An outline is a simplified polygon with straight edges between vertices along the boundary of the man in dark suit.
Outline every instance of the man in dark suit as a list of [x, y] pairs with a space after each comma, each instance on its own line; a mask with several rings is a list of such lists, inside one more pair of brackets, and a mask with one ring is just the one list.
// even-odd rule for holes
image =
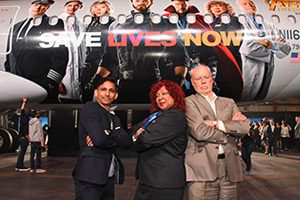
[[130, 147], [133, 142], [131, 137], [122, 127], [119, 118], [110, 112], [110, 107], [112, 103], [117, 97], [117, 88], [116, 83], [113, 79], [108, 77], [97, 81], [95, 93], [97, 100], [96, 102], [88, 102], [82, 107], [80, 120], [79, 123], [79, 135], [81, 151], [79, 159], [75, 167], [73, 174], [75, 184], [76, 200], [85, 200], [114, 200], [114, 182], [123, 183], [124, 179], [124, 170], [121, 162], [117, 157], [115, 153], [115, 147]]
[[42, 34], [47, 33], [56, 33], [64, 30], [63, 20], [58, 20], [57, 25], [50, 25], [50, 18], [45, 14], [46, 12], [54, 2], [53, 0], [33, 0], [29, 10], [29, 17], [22, 21], [15, 24], [8, 40], [8, 50], [11, 43], [12, 45], [11, 52], [7, 55], [5, 63], [5, 70], [28, 79], [38, 84], [47, 90], [48, 96], [45, 102], [50, 103], [54, 103], [58, 102], [58, 85], [64, 76], [68, 60], [68, 53], [67, 48], [63, 46], [47, 48], [43, 48], [40, 46], [41, 40], [39, 39]]
[[269, 133], [269, 156], [270, 156], [274, 155], [272, 154], [273, 152], [276, 157], [278, 156], [277, 153], [277, 141], [279, 137], [276, 134], [276, 128], [274, 120], [270, 120]]
[[187, 194], [189, 200], [212, 199], [237, 199], [237, 183], [243, 180], [243, 173], [241, 161], [235, 140], [235, 136], [245, 136], [249, 130], [249, 120], [239, 111], [237, 106], [232, 99], [216, 96], [212, 91], [213, 81], [210, 68], [203, 65], [201, 65], [191, 70], [191, 81], [197, 93], [186, 98], [186, 115], [188, 126], [188, 143], [185, 154], [185, 162], [187, 181]]

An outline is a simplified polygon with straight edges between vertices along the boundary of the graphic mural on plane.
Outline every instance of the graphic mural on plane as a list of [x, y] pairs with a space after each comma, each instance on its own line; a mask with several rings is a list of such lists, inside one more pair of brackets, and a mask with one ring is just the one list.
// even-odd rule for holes
[[48, 94], [43, 103], [83, 103], [93, 99], [93, 84], [99, 77], [112, 76], [119, 81], [119, 97], [116, 103], [148, 103], [148, 92], [152, 84], [162, 79], [170, 79], [180, 84], [187, 95], [194, 93], [190, 80], [189, 71], [201, 63], [211, 68], [214, 81], [214, 92], [222, 96], [230, 97], [238, 101], [276, 100], [286, 94], [295, 93], [299, 90], [294, 86], [300, 82], [298, 75], [300, 71], [300, 34], [296, 24], [299, 23], [300, 7], [299, 1], [290, 1], [268, 0], [263, 1], [245, 0], [123, 0], [75, 1], [56, 0], [0, 1], [0, 39], [0, 69], [25, 78], [43, 87]]

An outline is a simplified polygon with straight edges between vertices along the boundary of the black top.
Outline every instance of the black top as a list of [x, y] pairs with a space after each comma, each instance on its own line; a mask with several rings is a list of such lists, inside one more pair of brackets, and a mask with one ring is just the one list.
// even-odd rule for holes
[[19, 124], [20, 122], [19, 127], [19, 137], [23, 137], [27, 135], [28, 135], [29, 123], [29, 115], [28, 117], [27, 113], [23, 112], [22, 111], [20, 116], [19, 120], [20, 118]]
[[[157, 119], [146, 127], [144, 132], [139, 136], [134, 146], [135, 150], [139, 153], [136, 172], [137, 179], [144, 184], [156, 188], [180, 188], [185, 186], [185, 179], [184, 154], [187, 143], [186, 130], [187, 126], [185, 117], [183, 113], [177, 109], [171, 109], [166, 111]], [[138, 123], [133, 129], [137, 129], [142, 126]]]

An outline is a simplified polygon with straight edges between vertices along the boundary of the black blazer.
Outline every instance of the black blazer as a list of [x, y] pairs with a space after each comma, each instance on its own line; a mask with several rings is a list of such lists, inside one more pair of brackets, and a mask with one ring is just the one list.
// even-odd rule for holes
[[[185, 179], [184, 154], [187, 142], [186, 131], [187, 126], [185, 117], [183, 113], [177, 109], [172, 108], [172, 109], [166, 111], [157, 119], [146, 127], [145, 131], [139, 136], [134, 145], [135, 150], [139, 153], [136, 170], [136, 178], [142, 183], [155, 188], [180, 188], [185, 186]], [[139, 124], [134, 127], [134, 131], [142, 126]]]
[[[130, 147], [133, 142], [131, 136], [125, 131], [121, 125], [120, 120], [117, 116], [112, 114], [106, 110], [96, 102], [88, 102], [83, 106], [80, 114], [79, 129], [80, 148], [81, 148], [80, 156], [73, 172], [74, 179], [91, 183], [100, 184], [105, 184], [107, 181], [109, 170], [112, 159], [112, 155], [114, 152], [116, 147]], [[124, 170], [121, 162], [118, 158], [119, 164], [119, 168], [115, 175], [119, 174], [119, 182], [123, 184], [124, 178]], [[88, 147], [86, 143], [86, 136], [89, 135], [94, 145], [93, 147]]]

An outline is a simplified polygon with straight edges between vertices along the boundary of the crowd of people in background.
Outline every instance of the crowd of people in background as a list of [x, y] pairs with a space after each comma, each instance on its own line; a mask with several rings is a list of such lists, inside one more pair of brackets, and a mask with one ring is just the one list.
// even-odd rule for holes
[[242, 138], [238, 142], [238, 146], [240, 147], [241, 151], [242, 158], [246, 165], [246, 174], [250, 173], [252, 167], [251, 160], [251, 155], [253, 151], [257, 152], [261, 152], [268, 156], [273, 156], [278, 157], [280, 152], [290, 152], [294, 150], [294, 149], [298, 152], [300, 152], [300, 117], [296, 115], [295, 120], [296, 124], [294, 129], [284, 120], [279, 121], [275, 121], [266, 117], [259, 121], [255, 121], [250, 123], [250, 129], [248, 135]]
[[[280, 122], [272, 119], [263, 118], [262, 120], [258, 122], [256, 121], [251, 124], [250, 133], [251, 138], [252, 136], [254, 146], [254, 150], [259, 152], [263, 152], [267, 155], [272, 156], [278, 156], [278, 152], [288, 151], [292, 151], [294, 145], [299, 153], [299, 149], [297, 146], [297, 142], [299, 138], [299, 125], [296, 125], [294, 130], [284, 119]], [[299, 117], [295, 117], [296, 124], [298, 124]]]

